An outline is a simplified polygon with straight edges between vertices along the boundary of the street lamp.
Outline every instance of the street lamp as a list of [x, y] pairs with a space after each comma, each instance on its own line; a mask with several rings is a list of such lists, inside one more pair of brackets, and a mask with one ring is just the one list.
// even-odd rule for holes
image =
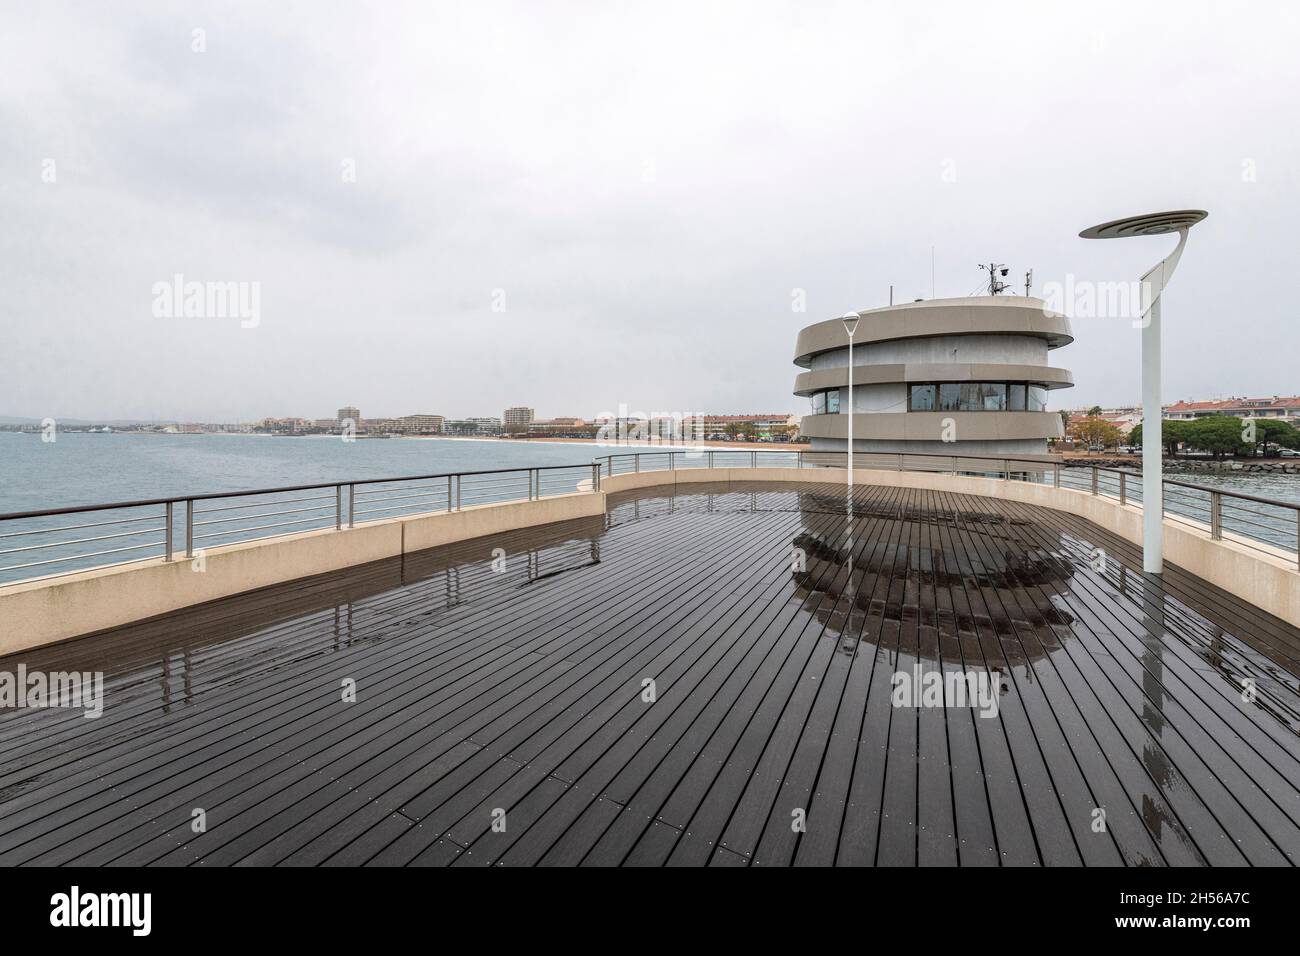
[[1182, 210], [1135, 216], [1104, 223], [1083, 230], [1079, 235], [1086, 239], [1105, 239], [1178, 233], [1179, 239], [1174, 251], [1141, 277], [1141, 380], [1143, 407], [1142, 431], [1143, 503], [1143, 566], [1146, 573], [1161, 574], [1163, 567], [1163, 488], [1162, 481], [1160, 296], [1171, 278], [1186, 244], [1189, 229], [1208, 215], [1204, 210]]
[[847, 385], [848, 415], [847, 436], [848, 458], [847, 456], [849, 497], [851, 501], [853, 483], [853, 419], [854, 415], [853, 394], [853, 340], [860, 316], [856, 313], [847, 313], [841, 318], [849, 339], [848, 356], [848, 380]]
[[[853, 484], [854, 480], [853, 459], [853, 420], [854, 416], [853, 395], [853, 339], [859, 320], [858, 313], [848, 313], [841, 317], [849, 340], [848, 356], [847, 395], [848, 406], [847, 445], [846, 543], [846, 591], [853, 602], [855, 591], [853, 577], [853, 554], [854, 550], [853, 529]], [[845, 627], [852, 620], [852, 604], [850, 604]]]

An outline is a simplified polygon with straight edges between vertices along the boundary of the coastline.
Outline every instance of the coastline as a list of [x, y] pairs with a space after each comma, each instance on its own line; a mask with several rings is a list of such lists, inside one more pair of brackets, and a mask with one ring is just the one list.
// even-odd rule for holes
[[606, 443], [584, 438], [537, 438], [527, 439], [480, 436], [415, 435], [411, 436], [393, 436], [398, 440], [436, 440], [482, 442], [518, 444], [569, 444], [602, 448], [637, 449], [648, 452], [697, 449], [720, 450], [756, 450], [797, 452], [810, 450], [809, 444], [789, 442], [730, 442], [708, 441], [696, 443], [656, 442], [643, 441], [639, 442]]

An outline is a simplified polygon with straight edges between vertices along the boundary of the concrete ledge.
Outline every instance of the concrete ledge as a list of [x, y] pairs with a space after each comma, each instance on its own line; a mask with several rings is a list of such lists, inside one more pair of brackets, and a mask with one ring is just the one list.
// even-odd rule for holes
[[513, 530], [580, 518], [605, 514], [605, 494], [577, 493], [553, 496], [533, 501], [521, 501], [473, 506], [456, 512], [444, 512], [413, 516], [397, 519], [402, 526], [403, 539], [402, 554], [424, 550], [455, 542]]
[[[1300, 577], [1295, 556], [1284, 550], [1227, 535], [1221, 540], [1212, 539], [1207, 526], [1165, 518], [1165, 559], [1292, 625], [1300, 627]], [[1119, 504], [1118, 500], [1078, 490], [1048, 485], [942, 473], [854, 469], [854, 481], [859, 484], [947, 491], [1013, 500], [1074, 514], [1139, 546], [1142, 541], [1142, 508]], [[602, 478], [601, 488], [607, 493], [655, 486], [710, 482], [776, 481], [842, 484], [847, 481], [847, 468], [692, 468], [673, 471], [645, 472]]]
[[41, 646], [141, 620], [178, 609], [289, 581], [503, 531], [604, 514], [605, 494], [566, 494], [537, 500], [473, 506], [462, 510], [385, 519], [342, 530], [327, 529], [206, 549], [193, 561], [178, 553], [172, 563], [157, 559], [0, 586], [0, 655]]
[[[689, 485], [704, 482], [747, 482], [844, 483], [847, 479], [847, 468], [692, 468], [626, 474], [601, 478], [601, 491], [469, 507], [457, 512], [439, 512], [375, 521], [340, 531], [327, 529], [205, 550], [202, 567], [178, 554], [172, 563], [160, 559], [0, 586], [0, 656], [145, 619], [178, 609], [288, 581], [500, 532], [604, 514], [609, 493], [661, 486]], [[1300, 576], [1289, 553], [1232, 539], [1211, 540], [1208, 528], [1165, 519], [1166, 559], [1293, 625], [1300, 626]], [[940, 490], [1014, 500], [1075, 514], [1136, 544], [1141, 544], [1141, 508], [1073, 489], [941, 473], [855, 470], [857, 484]]]

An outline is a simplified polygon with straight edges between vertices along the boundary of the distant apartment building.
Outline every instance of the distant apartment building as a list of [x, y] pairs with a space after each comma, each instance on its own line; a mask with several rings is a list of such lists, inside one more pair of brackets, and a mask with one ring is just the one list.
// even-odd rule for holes
[[528, 427], [529, 433], [542, 433], [563, 436], [584, 436], [596, 426], [587, 423], [584, 419], [576, 417], [558, 417], [544, 420], [534, 420]]
[[501, 419], [477, 417], [457, 420], [448, 419], [443, 422], [442, 429], [443, 434], [472, 437], [481, 436], [497, 436], [503, 432]]
[[502, 419], [503, 425], [507, 429], [530, 426], [534, 420], [534, 409], [527, 407], [511, 407], [504, 410]]
[[1264, 398], [1234, 398], [1218, 401], [1181, 401], [1164, 407], [1162, 411], [1164, 419], [1188, 421], [1215, 415], [1223, 415], [1241, 418], [1265, 418], [1283, 421], [1294, 425], [1300, 422], [1300, 397], [1273, 396]]
[[797, 433], [800, 421], [799, 417], [789, 413], [777, 414], [738, 414], [706, 415], [702, 416], [704, 437], [708, 439], [725, 439], [739, 432], [762, 439], [785, 439], [793, 436]]
[[266, 418], [259, 423], [256, 430], [276, 434], [296, 434], [308, 432], [314, 430], [314, 424], [310, 419], [292, 418]]
[[361, 422], [361, 415], [359, 409], [353, 406], [338, 408], [336, 422], [341, 423], [349, 419], [355, 423]]
[[426, 414], [415, 414], [396, 418], [366, 420], [365, 425], [366, 431], [373, 433], [396, 434], [438, 434], [442, 433], [445, 420], [443, 416]]

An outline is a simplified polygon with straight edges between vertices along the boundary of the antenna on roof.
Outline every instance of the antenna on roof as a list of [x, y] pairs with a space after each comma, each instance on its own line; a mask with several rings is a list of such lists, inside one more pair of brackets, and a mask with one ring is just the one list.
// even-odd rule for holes
[[1008, 274], [1010, 269], [1004, 264], [992, 262], [988, 264], [979, 264], [980, 269], [988, 272], [989, 276], [988, 291], [989, 295], [996, 296], [1007, 289], [1007, 283], [1000, 281], [999, 276], [1004, 279]]
[[1025, 273], [1025, 296], [1029, 297], [1031, 293], [1032, 280], [1033, 270], [1031, 269]]

